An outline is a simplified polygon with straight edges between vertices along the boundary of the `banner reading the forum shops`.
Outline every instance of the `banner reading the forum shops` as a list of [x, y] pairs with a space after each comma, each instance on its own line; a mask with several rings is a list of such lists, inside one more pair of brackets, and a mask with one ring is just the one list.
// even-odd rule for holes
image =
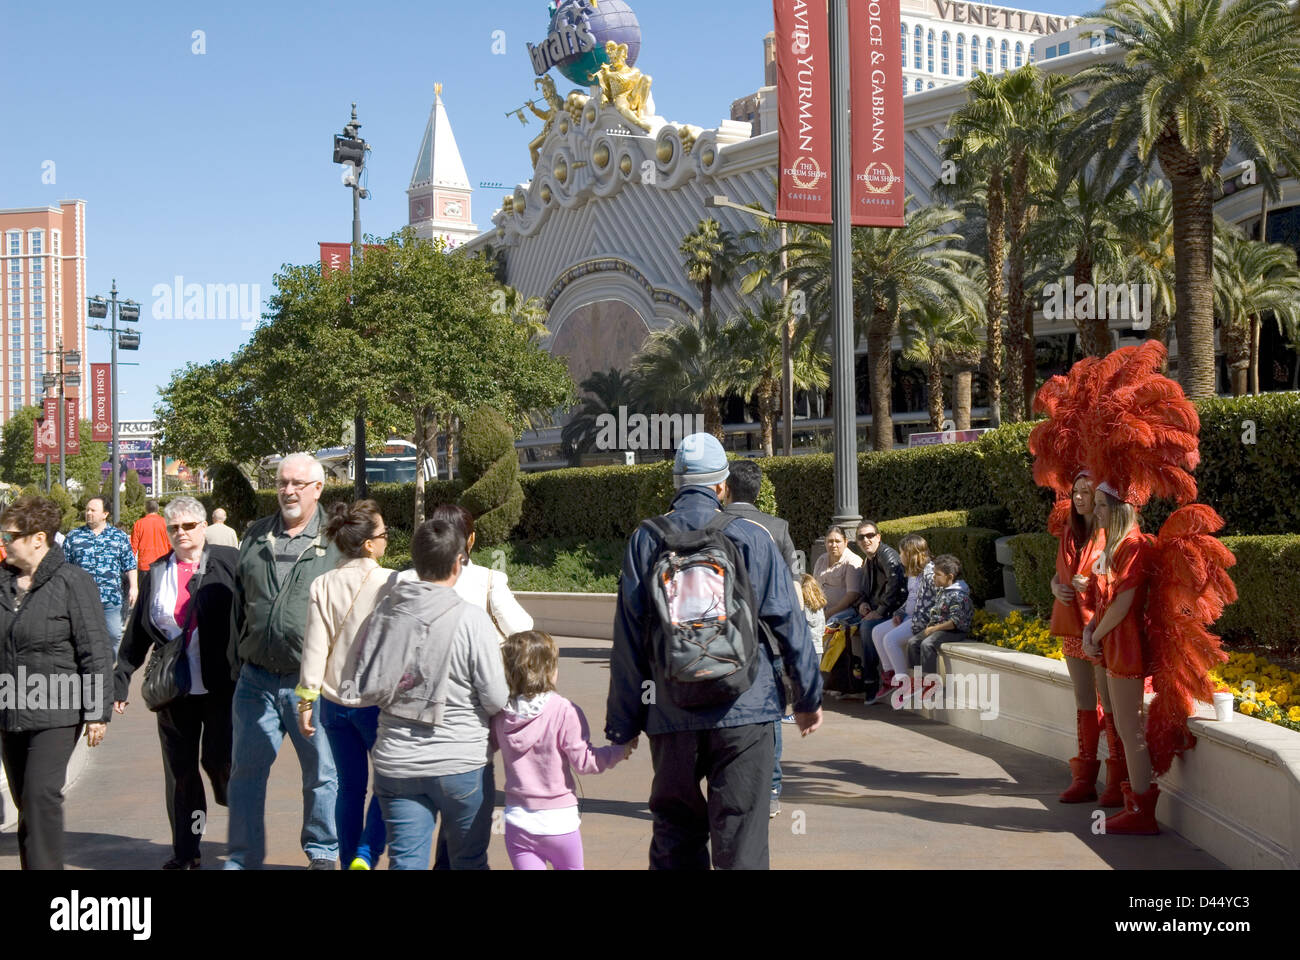
[[779, 181], [776, 218], [781, 221], [829, 224], [831, 220], [831, 90], [827, 6], [823, 0], [774, 0], [778, 93]]
[[900, 43], [900, 21], [899, 0], [849, 0], [849, 13], [853, 188], [852, 193], [853, 226], [900, 227], [904, 225], [904, 195], [903, 82]]

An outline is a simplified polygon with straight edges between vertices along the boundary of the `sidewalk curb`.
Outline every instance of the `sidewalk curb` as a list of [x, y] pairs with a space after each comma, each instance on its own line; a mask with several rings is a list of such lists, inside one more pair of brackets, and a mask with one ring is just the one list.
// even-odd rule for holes
[[[17, 810], [12, 798], [6, 776], [2, 766], [0, 766], [0, 830], [8, 830], [17, 826]], [[84, 771], [88, 763], [89, 749], [83, 736], [79, 737], [68, 764], [64, 787], [64, 794], [68, 791]]]

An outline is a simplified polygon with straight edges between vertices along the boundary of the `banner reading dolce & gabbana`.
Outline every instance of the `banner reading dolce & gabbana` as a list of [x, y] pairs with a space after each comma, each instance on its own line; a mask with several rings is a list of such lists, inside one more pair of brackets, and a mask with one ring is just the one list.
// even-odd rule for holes
[[779, 180], [776, 218], [781, 221], [829, 224], [831, 220], [831, 187], [830, 58], [827, 8], [824, 0], [774, 0], [778, 94]]
[[904, 225], [904, 201], [903, 78], [899, 39], [900, 25], [899, 0], [849, 0], [853, 185], [852, 190], [853, 226], [900, 227]]

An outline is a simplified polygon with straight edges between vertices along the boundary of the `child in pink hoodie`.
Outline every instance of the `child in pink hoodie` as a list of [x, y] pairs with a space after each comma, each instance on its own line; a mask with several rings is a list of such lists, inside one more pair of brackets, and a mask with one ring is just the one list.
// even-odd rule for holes
[[583, 860], [579, 811], [573, 771], [588, 775], [605, 771], [630, 755], [638, 741], [596, 748], [591, 745], [588, 723], [580, 708], [555, 692], [558, 673], [558, 649], [553, 639], [543, 632], [532, 630], [513, 634], [504, 641], [502, 651], [510, 697], [504, 709], [491, 720], [492, 746], [502, 751], [506, 777], [505, 840], [512, 866], [518, 870], [544, 870], [548, 861], [556, 870], [582, 870]]

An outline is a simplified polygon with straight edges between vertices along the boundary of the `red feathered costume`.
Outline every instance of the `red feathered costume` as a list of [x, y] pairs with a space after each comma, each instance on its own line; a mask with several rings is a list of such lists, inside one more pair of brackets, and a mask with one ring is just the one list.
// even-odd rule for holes
[[[1160, 373], [1166, 351], [1157, 341], [1148, 341], [1140, 346], [1121, 348], [1103, 359], [1089, 358], [1077, 365], [1068, 378], [1052, 378], [1039, 402], [1046, 411], [1064, 411], [1070, 422], [1031, 441], [1037, 480], [1058, 490], [1063, 471], [1073, 468], [1064, 451], [1082, 449], [1082, 465], [1109, 496], [1139, 509], [1155, 495], [1180, 504], [1155, 537], [1133, 529], [1109, 549], [1109, 563], [1100, 565], [1089, 591], [1096, 605], [1093, 624], [1098, 625], [1115, 599], [1131, 589], [1135, 597], [1126, 617], [1101, 638], [1102, 659], [1111, 678], [1151, 677], [1155, 696], [1147, 709], [1145, 738], [1155, 776], [1168, 771], [1174, 757], [1195, 745], [1186, 723], [1196, 700], [1210, 701], [1213, 692], [1207, 670], [1226, 659], [1217, 638], [1206, 629], [1237, 596], [1227, 570], [1236, 559], [1213, 535], [1224, 523], [1210, 506], [1191, 503], [1198, 493], [1192, 473], [1199, 461], [1197, 413], [1178, 385]], [[1107, 820], [1107, 832], [1155, 832], [1155, 785], [1139, 794], [1125, 786], [1126, 812]]]

